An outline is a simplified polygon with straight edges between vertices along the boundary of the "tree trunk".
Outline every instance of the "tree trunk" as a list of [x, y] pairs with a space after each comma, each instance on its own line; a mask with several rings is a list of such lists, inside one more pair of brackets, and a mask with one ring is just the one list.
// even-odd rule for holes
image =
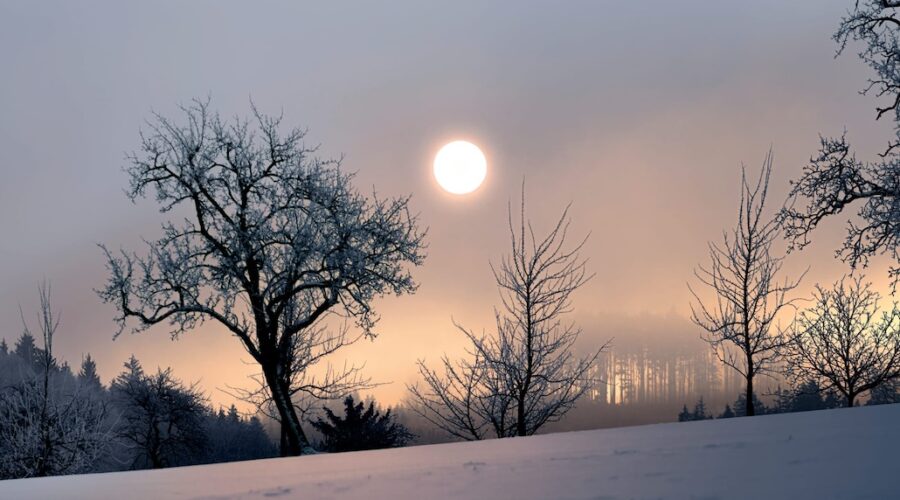
[[746, 393], [745, 397], [746, 399], [745, 410], [746, 416], [755, 416], [755, 409], [753, 399], [753, 375], [749, 374], [746, 378]]
[[520, 398], [517, 402], [517, 419], [516, 436], [526, 436], [527, 434], [525, 416], [525, 407], [524, 398]]
[[848, 408], [852, 408], [854, 406], [856, 394], [847, 394], [847, 399], [846, 404]]
[[278, 414], [281, 427], [281, 435], [280, 452], [281, 456], [297, 456], [302, 454], [303, 447], [309, 447], [309, 442], [303, 431], [295, 409], [291, 400], [289, 387], [271, 370], [265, 370], [265, 376]]

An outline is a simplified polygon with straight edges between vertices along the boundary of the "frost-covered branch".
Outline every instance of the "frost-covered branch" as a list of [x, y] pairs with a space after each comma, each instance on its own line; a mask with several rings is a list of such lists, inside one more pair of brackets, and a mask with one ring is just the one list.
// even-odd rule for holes
[[796, 280], [779, 279], [784, 257], [777, 256], [772, 248], [781, 231], [778, 220], [765, 217], [765, 205], [773, 158], [771, 150], [767, 155], [758, 178], [754, 183], [747, 178], [746, 169], [742, 168], [741, 193], [737, 224], [731, 232], [724, 232], [721, 243], [709, 242], [709, 264], [698, 266], [694, 273], [697, 281], [716, 295], [713, 300], [703, 300], [690, 284], [689, 288], [695, 300], [691, 303], [692, 321], [704, 330], [703, 338], [711, 347], [721, 362], [737, 371], [746, 380], [747, 415], [754, 415], [753, 400], [753, 383], [756, 376], [769, 372], [780, 355], [784, 340], [775, 323], [781, 311], [793, 305], [788, 295], [799, 283], [802, 276]]
[[[378, 317], [372, 306], [373, 299], [382, 295], [412, 293], [417, 288], [408, 268], [424, 261], [424, 234], [408, 207], [409, 198], [365, 197], [352, 187], [353, 175], [342, 170], [339, 161], [321, 160], [304, 143], [305, 132], [299, 129], [281, 131], [281, 117], [266, 116], [252, 106], [253, 118], [224, 121], [209, 109], [208, 101], [196, 101], [182, 109], [185, 118], [180, 124], [158, 114], [147, 125], [140, 150], [130, 156], [130, 199], [135, 200], [153, 193], [164, 214], [180, 206], [190, 213], [181, 223], [167, 222], [159, 239], [148, 242], [145, 255], [105, 250], [110, 277], [106, 286], [98, 292], [103, 300], [116, 306], [120, 328], [137, 332], [158, 324], [167, 324], [174, 338], [207, 321], [213, 321], [238, 338], [251, 357], [257, 362], [288, 439], [282, 452], [297, 455], [307, 443], [291, 399], [297, 391], [331, 391], [326, 387], [299, 388], [292, 383], [304, 362], [294, 358], [306, 352], [301, 343], [314, 337], [305, 333], [330, 313], [338, 312], [354, 322], [365, 335], [373, 336]], [[341, 376], [332, 380], [341, 387]]]

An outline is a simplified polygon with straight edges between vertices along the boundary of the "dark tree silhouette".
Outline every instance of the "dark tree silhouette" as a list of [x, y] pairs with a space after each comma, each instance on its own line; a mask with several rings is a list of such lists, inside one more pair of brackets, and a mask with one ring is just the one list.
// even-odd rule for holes
[[320, 446], [324, 451], [337, 452], [368, 450], [403, 446], [413, 437], [406, 428], [395, 421], [390, 409], [382, 414], [375, 409], [374, 401], [369, 401], [368, 408], [363, 402], [355, 403], [353, 396], [347, 396], [344, 401], [344, 416], [340, 417], [327, 407], [323, 407], [326, 419], [319, 418], [311, 423], [315, 429], [321, 433], [323, 438]]
[[801, 313], [793, 325], [787, 359], [790, 373], [803, 380], [814, 380], [825, 390], [835, 389], [845, 398], [846, 406], [853, 406], [858, 396], [892, 379], [900, 377], [900, 311], [895, 303], [891, 309], [879, 312], [878, 305], [881, 296], [858, 276], [846, 284], [846, 278], [836, 283], [830, 290], [817, 285], [813, 298], [814, 305]]
[[[838, 138], [822, 137], [819, 151], [804, 168], [801, 177], [793, 183], [790, 199], [782, 212], [786, 235], [791, 239], [793, 248], [802, 248], [809, 244], [811, 234], [823, 221], [841, 213], [852, 205], [859, 205], [856, 222], [849, 222], [845, 241], [837, 252], [852, 268], [865, 267], [872, 256], [888, 253], [895, 262], [900, 261], [900, 157], [900, 129], [896, 122], [900, 121], [900, 46], [898, 39], [900, 20], [897, 16], [900, 2], [884, 0], [858, 0], [833, 37], [839, 45], [838, 54], [842, 53], [851, 41], [863, 42], [864, 46], [858, 55], [877, 73], [865, 90], [887, 99], [885, 104], [876, 108], [876, 120], [889, 113], [895, 121], [896, 137], [881, 154], [881, 160], [870, 162], [858, 161], [845, 135]], [[900, 277], [900, 267], [893, 265], [889, 272], [895, 288]]]
[[784, 258], [774, 254], [773, 245], [781, 233], [777, 219], [766, 219], [764, 214], [768, 185], [773, 163], [772, 151], [767, 154], [757, 181], [753, 185], [747, 178], [746, 169], [742, 167], [741, 194], [737, 225], [731, 232], [723, 233], [723, 243], [709, 243], [709, 267], [700, 266], [694, 271], [698, 281], [716, 294], [714, 301], [705, 301], [688, 285], [695, 300], [691, 305], [693, 321], [707, 332], [703, 337], [722, 362], [738, 372], [745, 380], [745, 401], [751, 402], [746, 408], [748, 417], [754, 415], [754, 381], [757, 375], [771, 371], [783, 344], [783, 339], [774, 323], [779, 313], [791, 304], [786, 295], [799, 284], [800, 279], [778, 281]]
[[[45, 356], [37, 346], [35, 339], [27, 327], [23, 333], [16, 342], [13, 353], [20, 359], [24, 361], [29, 369], [39, 371], [46, 360]], [[51, 359], [51, 363], [54, 361]]]
[[[746, 394], [741, 393], [733, 403], [732, 408], [734, 413], [737, 417], [760, 415], [770, 413], [770, 409], [758, 399], [755, 393], [754, 393], [750, 403], [748, 406], [747, 401]], [[750, 414], [750, 408], [753, 408], [754, 413]]]
[[701, 396], [696, 404], [693, 413], [695, 420], [705, 420], [711, 418], [711, 416], [708, 412], [704, 401]]
[[695, 404], [693, 411], [689, 410], [687, 406], [683, 404], [683, 409], [678, 415], [678, 421], [680, 422], [704, 420], [711, 419], [712, 415], [708, 411], [705, 402], [701, 396]]
[[216, 413], [209, 414], [206, 419], [205, 427], [208, 438], [207, 452], [203, 461], [209, 463], [216, 463], [267, 458], [277, 456], [277, 448], [267, 435], [259, 419], [255, 415], [248, 418], [241, 415], [233, 404], [226, 413], [222, 408]]
[[493, 272], [501, 297], [502, 308], [495, 311], [497, 336], [481, 336], [457, 324], [471, 343], [472, 360], [454, 364], [447, 357], [443, 358], [444, 376], [420, 363], [419, 368], [426, 387], [410, 386], [416, 409], [425, 418], [451, 434], [468, 439], [483, 439], [487, 427], [499, 437], [532, 435], [547, 423], [559, 420], [593, 384], [587, 373], [606, 345], [584, 358], [576, 358], [572, 351], [581, 329], [563, 321], [565, 314], [571, 311], [571, 295], [592, 277], [586, 274], [586, 262], [578, 255], [587, 238], [570, 248], [565, 248], [570, 221], [567, 207], [553, 229], [542, 239], [538, 238], [525, 216], [524, 184], [519, 225], [514, 225], [511, 206], [509, 212], [511, 252]]
[[102, 389], [102, 384], [98, 375], [96, 364], [89, 353], [83, 359], [81, 368], [78, 374], [78, 381], [83, 387], [95, 389]]
[[727, 404], [726, 404], [725, 408], [722, 413], [717, 417], [720, 418], [734, 418], [735, 414], [731, 407], [731, 405]]
[[253, 109], [254, 119], [225, 122], [209, 110], [207, 101], [183, 109], [187, 122], [181, 126], [157, 114], [143, 137], [141, 152], [131, 155], [129, 196], [133, 201], [153, 191], [163, 213], [178, 210], [180, 223], [165, 223], [162, 238], [150, 242], [146, 257], [124, 252], [116, 255], [106, 249], [110, 279], [99, 295], [118, 308], [121, 328], [131, 319], [136, 320], [135, 332], [160, 323], [169, 323], [174, 338], [209, 319], [237, 338], [260, 367], [270, 402], [282, 427], [282, 454], [298, 455], [308, 443], [293, 403], [295, 394], [306, 389], [315, 397], [336, 383], [352, 381], [356, 371], [331, 372], [331, 379], [310, 382], [297, 354], [335, 350], [349, 340], [339, 335], [313, 341], [309, 334], [329, 312], [350, 316], [366, 335], [372, 335], [377, 318], [371, 300], [386, 293], [411, 293], [417, 288], [406, 267], [423, 262], [424, 234], [408, 210], [408, 199], [365, 198], [352, 187], [352, 175], [341, 170], [338, 161], [321, 161], [303, 144], [304, 132], [297, 129], [281, 134], [279, 117], [264, 116]]
[[868, 405], [895, 404], [900, 403], [900, 379], [893, 379], [893, 380], [886, 382], [871, 390], [870, 397], [866, 403]]
[[776, 391], [774, 407], [770, 409], [772, 413], [785, 413], [800, 412], [835, 408], [842, 405], [833, 390], [822, 388], [817, 380], [813, 379], [800, 382], [790, 389], [781, 389]]
[[132, 468], [161, 468], [192, 463], [206, 450], [207, 438], [203, 424], [206, 411], [202, 394], [194, 387], [186, 387], [172, 376], [170, 369], [160, 370], [154, 375], [146, 375], [138, 361], [133, 355], [125, 365], [125, 369], [111, 384], [110, 391], [121, 414], [117, 430], [118, 437], [130, 451]]

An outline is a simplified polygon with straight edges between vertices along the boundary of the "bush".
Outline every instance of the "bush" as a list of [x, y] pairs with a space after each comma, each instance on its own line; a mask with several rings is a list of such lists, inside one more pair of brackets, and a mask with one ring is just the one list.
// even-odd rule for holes
[[343, 418], [336, 415], [328, 408], [323, 408], [327, 421], [320, 417], [315, 421], [310, 422], [313, 427], [322, 434], [323, 438], [319, 446], [322, 451], [335, 452], [355, 451], [397, 447], [405, 445], [413, 436], [403, 425], [395, 422], [389, 408], [383, 415], [375, 409], [374, 401], [369, 402], [367, 409], [363, 402], [355, 403], [353, 396], [348, 396], [344, 401], [345, 413]]

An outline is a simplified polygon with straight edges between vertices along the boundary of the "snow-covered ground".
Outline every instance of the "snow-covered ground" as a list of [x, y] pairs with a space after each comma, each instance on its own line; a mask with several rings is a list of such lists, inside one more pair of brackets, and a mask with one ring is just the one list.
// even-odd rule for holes
[[255, 461], [162, 470], [100, 474], [0, 482], [0, 499], [102, 498], [195, 498], [218, 499], [245, 498], [363, 498], [368, 500], [388, 498], [419, 499], [460, 498], [703, 498], [900, 498], [900, 404], [793, 414], [553, 434], [524, 438], [424, 446], [399, 449]]

